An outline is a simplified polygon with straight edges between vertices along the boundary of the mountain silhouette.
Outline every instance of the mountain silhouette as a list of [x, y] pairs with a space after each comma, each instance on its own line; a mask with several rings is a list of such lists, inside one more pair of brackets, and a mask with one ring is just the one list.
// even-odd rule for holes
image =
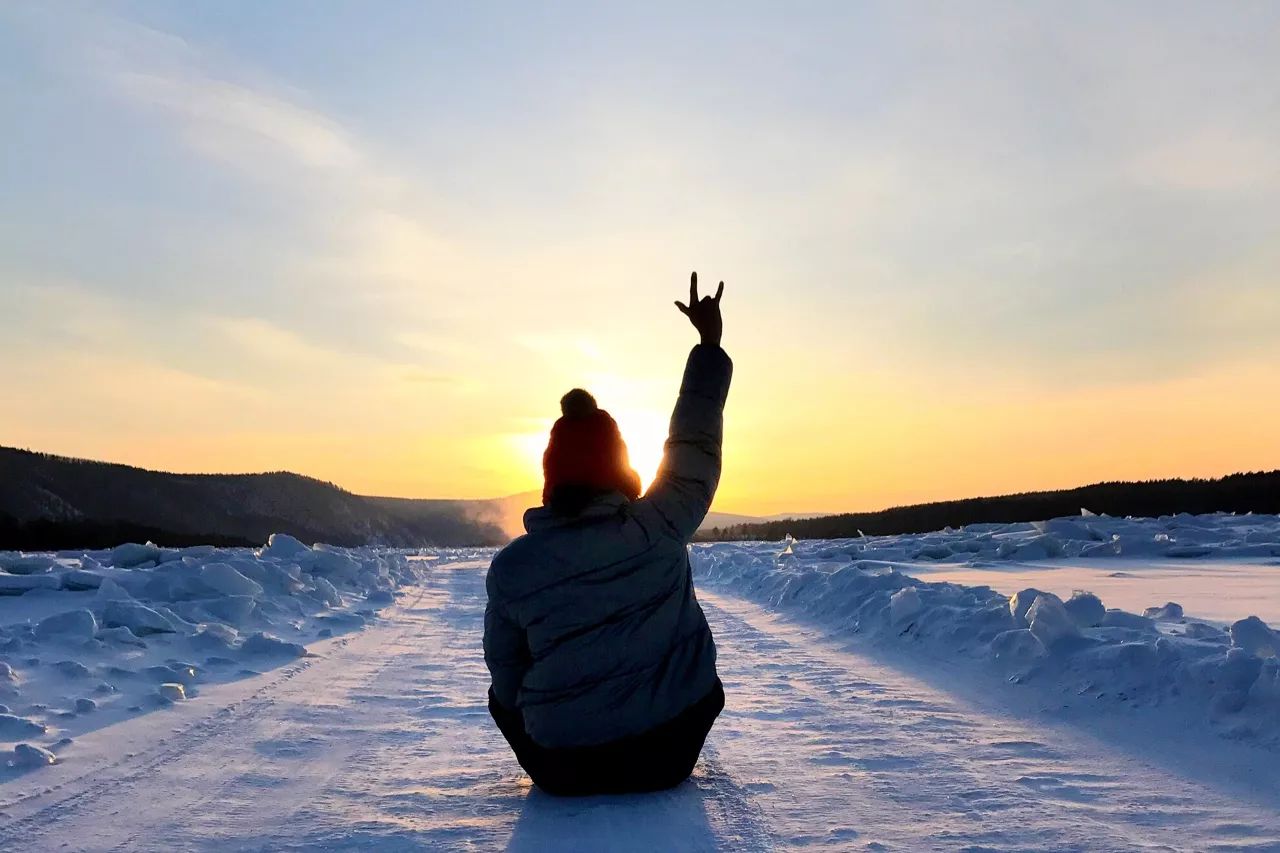
[[249, 474], [179, 474], [0, 447], [0, 548], [47, 549], [106, 546], [146, 538], [164, 545], [209, 544], [261, 545], [272, 532], [287, 532], [307, 542], [321, 541], [340, 545], [379, 544], [397, 546], [497, 545], [509, 540], [503, 525], [504, 501], [418, 500], [359, 496], [330, 483], [288, 472]]

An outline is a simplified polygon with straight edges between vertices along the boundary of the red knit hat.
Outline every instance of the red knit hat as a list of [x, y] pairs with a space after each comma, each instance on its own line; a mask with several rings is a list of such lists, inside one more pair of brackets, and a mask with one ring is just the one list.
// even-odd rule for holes
[[603, 492], [616, 490], [633, 500], [640, 496], [640, 478], [630, 466], [628, 452], [616, 423], [606, 411], [599, 409], [594, 398], [585, 390], [573, 389], [561, 399], [562, 417], [553, 425], [549, 442], [543, 457], [544, 482], [543, 503], [549, 504], [554, 490], [561, 486], [574, 486]]

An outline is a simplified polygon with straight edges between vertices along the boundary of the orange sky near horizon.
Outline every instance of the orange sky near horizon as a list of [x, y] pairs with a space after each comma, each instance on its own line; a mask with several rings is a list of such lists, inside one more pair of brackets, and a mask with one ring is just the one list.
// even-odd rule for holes
[[[1089, 387], [1038, 398], [1017, 387], [915, 387], [910, 393], [883, 382], [850, 381], [800, 405], [770, 400], [781, 378], [775, 374], [752, 374], [771, 363], [765, 353], [739, 352], [726, 342], [738, 365], [726, 417], [725, 471], [715, 509], [754, 515], [872, 510], [898, 504], [1076, 486], [1098, 481], [1222, 475], [1239, 471], [1280, 468], [1275, 426], [1280, 422], [1280, 398], [1272, 371], [1259, 366], [1153, 384]], [[410, 497], [493, 497], [540, 489], [540, 458], [550, 420], [548, 415], [527, 432], [431, 437], [429, 427], [336, 435], [308, 431], [259, 433], [179, 431], [148, 435], [142, 442], [133, 430], [86, 439], [70, 430], [25, 434], [6, 424], [6, 443], [160, 469], [196, 472], [291, 470], [333, 482], [356, 493]], [[636, 467], [647, 481], [656, 467], [665, 431], [665, 411], [625, 404], [614, 407]], [[171, 394], [157, 408], [184, 406], [187, 402]], [[562, 385], [547, 385], [546, 399], [554, 406]], [[668, 386], [678, 384], [678, 369], [674, 368]]]

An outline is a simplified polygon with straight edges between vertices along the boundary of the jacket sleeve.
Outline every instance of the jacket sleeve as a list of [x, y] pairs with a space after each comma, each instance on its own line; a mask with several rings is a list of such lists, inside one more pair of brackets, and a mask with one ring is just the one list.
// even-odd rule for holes
[[699, 345], [693, 348], [688, 358], [678, 399], [671, 419], [669, 433], [659, 471], [645, 496], [640, 501], [641, 509], [655, 516], [667, 534], [686, 542], [690, 540], [708, 512], [720, 478], [723, 429], [723, 412], [732, 374], [732, 361], [719, 346]]
[[509, 709], [516, 708], [517, 693], [531, 662], [525, 631], [521, 628], [503, 612], [492, 569], [486, 579], [488, 594], [488, 603], [485, 610], [483, 644], [485, 661], [491, 675], [493, 695], [499, 703]]

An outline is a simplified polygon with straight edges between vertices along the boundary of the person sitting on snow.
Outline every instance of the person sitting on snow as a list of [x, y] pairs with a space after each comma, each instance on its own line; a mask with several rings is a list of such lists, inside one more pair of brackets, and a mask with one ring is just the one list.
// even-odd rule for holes
[[713, 637], [694, 592], [687, 545], [708, 512], [721, 473], [722, 417], [733, 365], [720, 346], [722, 281], [714, 297], [698, 298], [696, 272], [691, 277], [689, 305], [676, 304], [702, 336], [688, 358], [660, 469], [644, 497], [617, 425], [588, 392], [576, 388], [565, 395], [544, 456], [543, 506], [525, 512], [525, 534], [498, 552], [488, 571], [483, 652], [492, 678], [488, 709], [524, 769], [540, 789], [560, 795], [654, 791], [674, 787], [690, 775], [712, 724], [725, 705]]

